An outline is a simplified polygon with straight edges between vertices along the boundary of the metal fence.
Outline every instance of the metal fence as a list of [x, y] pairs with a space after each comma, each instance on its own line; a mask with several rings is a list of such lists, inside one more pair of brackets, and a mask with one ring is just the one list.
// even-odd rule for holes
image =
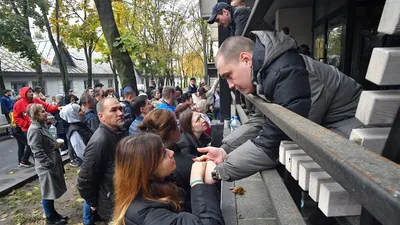
[[244, 95], [247, 99], [284, 132], [343, 187], [353, 197], [361, 204], [376, 218], [383, 224], [398, 224], [400, 220], [400, 165], [393, 162], [359, 145], [348, 140], [325, 128], [277, 104], [268, 103], [259, 98], [252, 95]]

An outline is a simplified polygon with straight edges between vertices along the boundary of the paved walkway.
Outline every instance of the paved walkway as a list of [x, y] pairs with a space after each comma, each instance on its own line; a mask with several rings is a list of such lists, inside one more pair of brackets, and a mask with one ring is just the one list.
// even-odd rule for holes
[[[28, 168], [18, 168], [18, 150], [17, 143], [14, 138], [8, 137], [1, 137], [0, 140], [0, 196], [3, 196], [15, 189], [37, 178], [36, 173], [34, 167]], [[69, 159], [68, 155], [63, 156], [63, 161], [67, 162]], [[31, 158], [31, 162], [33, 162]]]

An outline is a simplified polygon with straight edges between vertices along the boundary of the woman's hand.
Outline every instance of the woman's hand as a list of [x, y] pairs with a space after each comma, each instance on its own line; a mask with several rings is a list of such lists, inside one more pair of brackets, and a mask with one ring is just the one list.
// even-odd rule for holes
[[195, 186], [196, 184], [200, 184], [204, 183], [204, 179], [207, 162], [194, 162], [192, 165], [191, 173], [190, 182], [191, 187]]
[[215, 168], [217, 166], [214, 162], [210, 160], [211, 161], [207, 161], [207, 164], [205, 173], [204, 182], [207, 184], [213, 184], [217, 182], [217, 181], [212, 178], [212, 172]]

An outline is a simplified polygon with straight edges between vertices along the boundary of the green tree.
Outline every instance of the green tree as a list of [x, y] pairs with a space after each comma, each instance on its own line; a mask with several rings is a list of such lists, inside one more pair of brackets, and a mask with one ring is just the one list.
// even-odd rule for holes
[[[0, 46], [4, 46], [10, 51], [20, 53], [21, 57], [26, 58], [31, 62], [31, 67], [36, 70], [38, 84], [43, 87], [43, 76], [41, 64], [41, 57], [38, 53], [31, 36], [29, 20], [30, 17], [36, 19], [41, 16], [35, 11], [35, 4], [27, 0], [5, 0], [0, 2], [0, 11], [2, 12], [0, 15]], [[36, 24], [40, 26], [40, 22]]]
[[100, 27], [100, 23], [96, 9], [95, 10], [93, 1], [89, 0], [78, 0], [74, 1], [70, 0], [64, 0], [60, 6], [58, 21], [54, 17], [50, 18], [53, 25], [60, 24], [60, 33], [61, 37], [66, 44], [84, 52], [87, 65], [88, 81], [88, 86], [92, 88], [92, 55], [96, 48], [97, 43], [102, 35]]

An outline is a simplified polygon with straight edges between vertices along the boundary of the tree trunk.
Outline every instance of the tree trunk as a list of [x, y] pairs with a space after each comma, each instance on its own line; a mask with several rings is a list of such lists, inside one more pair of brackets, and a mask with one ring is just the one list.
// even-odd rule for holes
[[43, 94], [46, 94], [45, 91], [43, 79], [43, 74], [42, 70], [41, 63], [37, 65], [36, 64], [35, 69], [37, 74], [37, 78], [38, 86], [42, 87], [42, 90]]
[[112, 59], [111, 61], [110, 57], [108, 57], [108, 61], [110, 65], [110, 67], [113, 73], [113, 77], [115, 86], [115, 91], [119, 92], [119, 88], [118, 75], [116, 71], [115, 66], [113, 64]]
[[[5, 88], [5, 84], [4, 83], [2, 70], [1, 65], [1, 58], [0, 61], [0, 96], [2, 96], [6, 93], [4, 93]], [[18, 93], [14, 93], [17, 95], [18, 95]]]
[[115, 68], [119, 75], [123, 86], [128, 86], [132, 87], [137, 92], [137, 84], [132, 62], [128, 52], [123, 52], [119, 51], [120, 46], [114, 47], [114, 42], [120, 35], [116, 25], [113, 13], [111, 1], [109, 0], [95, 0], [96, 7], [98, 12], [99, 18], [103, 31], [106, 40], [111, 53], [111, 55]]
[[201, 32], [202, 38], [203, 56], [203, 66], [204, 80], [207, 84], [208, 82], [208, 73], [207, 56], [207, 52], [206, 48], [207, 48], [206, 36], [206, 32], [205, 28], [203, 24], [201, 24]]
[[51, 28], [46, 13], [44, 9], [40, 9], [42, 10], [42, 14], [45, 24], [48, 33], [49, 41], [51, 42], [56, 58], [57, 58], [61, 76], [62, 77], [63, 89], [65, 95], [68, 95], [68, 88], [67, 73], [68, 73], [66, 65], [65, 58], [63, 57], [62, 56], [61, 52], [64, 47], [62, 43], [62, 41], [58, 47], [57, 45], [52, 34]]

